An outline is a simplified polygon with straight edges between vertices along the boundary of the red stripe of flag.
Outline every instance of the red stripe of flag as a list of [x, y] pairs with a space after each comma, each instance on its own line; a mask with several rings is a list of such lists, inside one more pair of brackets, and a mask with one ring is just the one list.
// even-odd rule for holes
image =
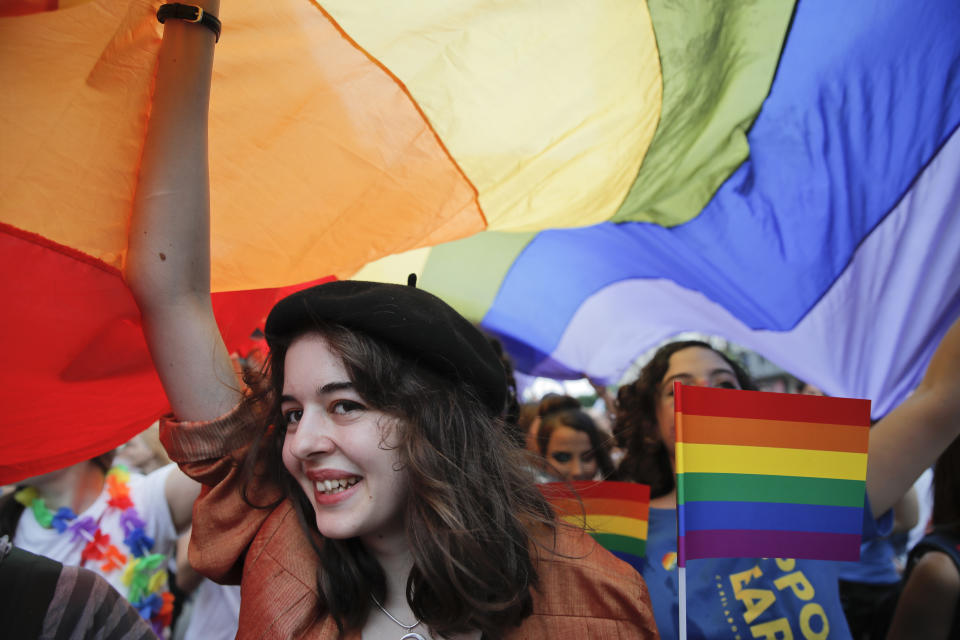
[[[687, 415], [697, 415], [742, 418], [853, 425], [870, 427], [870, 402], [865, 400], [819, 396], [697, 387], [687, 387], [688, 391], [696, 388], [696, 393], [687, 393], [682, 401], [682, 412]], [[681, 411], [679, 395], [674, 394], [677, 399], [676, 411]]]

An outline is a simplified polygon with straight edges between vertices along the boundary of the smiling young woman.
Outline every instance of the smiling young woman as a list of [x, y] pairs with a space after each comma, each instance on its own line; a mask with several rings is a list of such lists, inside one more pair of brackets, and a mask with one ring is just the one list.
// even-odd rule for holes
[[214, 40], [211, 31], [180, 19], [166, 20], [154, 101], [131, 225], [125, 276], [141, 311], [147, 341], [174, 413], [162, 425], [162, 440], [171, 458], [206, 487], [195, 506], [190, 562], [211, 579], [242, 584], [239, 637], [348, 638], [370, 640], [406, 638], [557, 638], [576, 633], [584, 637], [644, 638], [657, 636], [646, 588], [638, 574], [597, 545], [586, 532], [559, 524], [528, 473], [525, 455], [511, 442], [501, 416], [508, 395], [503, 365], [485, 337], [443, 301], [414, 287], [345, 280], [298, 291], [275, 305], [263, 329], [271, 352], [265, 370], [238, 383], [212, 313], [209, 292], [209, 211], [206, 160], [206, 118]]
[[342, 360], [319, 333], [309, 333], [298, 337], [287, 351], [280, 409], [284, 434], [282, 449], [283, 466], [302, 490], [314, 512], [318, 531], [327, 538], [369, 538], [372, 531], [377, 533], [376, 545], [394, 539], [403, 542], [403, 511], [408, 493], [408, 486], [397, 449], [399, 421], [365, 404], [346, 371]]

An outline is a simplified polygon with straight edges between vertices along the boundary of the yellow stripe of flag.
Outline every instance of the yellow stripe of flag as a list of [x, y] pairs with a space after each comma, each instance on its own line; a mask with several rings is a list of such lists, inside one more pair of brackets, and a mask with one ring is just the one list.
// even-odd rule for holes
[[[614, 534], [634, 538], [638, 538], [646, 540], [648, 531], [648, 521], [620, 516], [586, 514], [586, 531], [593, 533], [603, 533]], [[568, 515], [562, 517], [563, 521], [579, 527], [584, 526], [584, 519], [582, 514]]]
[[[346, 33], [401, 81], [476, 190], [490, 230], [515, 231], [584, 226], [605, 221], [616, 213], [631, 187], [659, 123], [663, 85], [659, 52], [647, 3], [633, 0], [592, 0], [555, 10], [539, 0], [456, 3], [441, 1], [360, 3], [353, 0], [325, 0], [320, 3]], [[371, 6], [375, 6], [376, 19], [371, 19]], [[564, 96], [559, 109], [556, 96]]]
[[677, 472], [690, 473], [727, 473], [809, 477], [865, 481], [868, 454], [817, 450], [684, 443], [678, 442], [676, 446], [678, 466]]

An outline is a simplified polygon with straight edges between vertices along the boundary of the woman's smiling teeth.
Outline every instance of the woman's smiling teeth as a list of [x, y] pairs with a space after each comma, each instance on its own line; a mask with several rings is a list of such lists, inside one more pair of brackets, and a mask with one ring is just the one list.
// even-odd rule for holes
[[332, 494], [340, 492], [356, 484], [361, 478], [357, 476], [353, 476], [349, 478], [343, 478], [336, 480], [323, 480], [315, 482], [315, 487], [316, 491], [326, 494]]

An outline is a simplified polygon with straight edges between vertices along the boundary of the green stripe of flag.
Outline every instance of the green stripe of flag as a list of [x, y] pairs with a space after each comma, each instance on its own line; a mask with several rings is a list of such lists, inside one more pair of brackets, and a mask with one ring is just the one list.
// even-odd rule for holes
[[662, 68], [663, 94], [659, 124], [636, 179], [612, 222], [647, 221], [670, 227], [684, 223], [697, 216], [723, 183], [750, 155], [746, 135], [770, 89], [790, 23], [794, 2], [714, 2], [710, 0], [648, 0]]
[[684, 502], [705, 501], [768, 502], [833, 506], [864, 507], [865, 481], [766, 475], [707, 473], [685, 473], [678, 475], [678, 495]]
[[[417, 286], [440, 297], [472, 322], [480, 322], [491, 306], [507, 273], [519, 255], [536, 234], [532, 232], [495, 232], [485, 231], [472, 236], [432, 247]], [[457, 265], [483, 265], [483, 269], [469, 269]]]
[[592, 533], [593, 538], [602, 546], [609, 551], [615, 551], [628, 553], [640, 557], [644, 555], [646, 542], [644, 539], [604, 533]]

